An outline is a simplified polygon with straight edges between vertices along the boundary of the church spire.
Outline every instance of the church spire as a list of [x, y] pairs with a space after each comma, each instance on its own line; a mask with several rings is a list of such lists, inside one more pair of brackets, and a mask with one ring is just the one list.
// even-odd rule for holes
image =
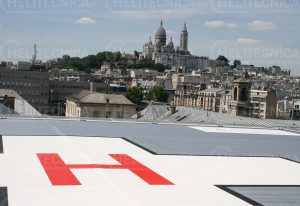
[[182, 30], [182, 32], [187, 32], [187, 29], [186, 24], [185, 22]]
[[161, 18], [161, 23], [160, 23], [162, 27], [163, 25], [163, 20]]

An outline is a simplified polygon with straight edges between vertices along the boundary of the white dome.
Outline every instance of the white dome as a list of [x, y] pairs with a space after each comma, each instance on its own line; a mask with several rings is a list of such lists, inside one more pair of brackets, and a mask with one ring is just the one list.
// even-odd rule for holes
[[163, 26], [163, 24], [161, 20], [161, 25], [160, 26], [157, 30], [155, 37], [158, 38], [166, 38], [166, 32]]

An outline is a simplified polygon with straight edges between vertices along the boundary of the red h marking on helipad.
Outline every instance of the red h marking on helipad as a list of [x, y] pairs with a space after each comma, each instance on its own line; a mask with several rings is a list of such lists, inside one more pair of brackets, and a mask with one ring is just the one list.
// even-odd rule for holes
[[52, 185], [56, 186], [77, 185], [82, 185], [72, 172], [71, 169], [127, 169], [139, 177], [150, 185], [175, 185], [168, 180], [142, 164], [125, 154], [110, 154], [111, 157], [120, 163], [120, 165], [96, 164], [65, 164], [63, 160], [61, 159], [59, 155], [54, 153], [55, 154], [37, 154], [38, 157], [44, 169], [52, 184]]

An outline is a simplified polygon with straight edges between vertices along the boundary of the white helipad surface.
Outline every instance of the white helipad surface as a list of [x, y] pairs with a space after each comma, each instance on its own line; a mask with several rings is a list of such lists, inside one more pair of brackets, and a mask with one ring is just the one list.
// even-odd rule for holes
[[[154, 155], [120, 138], [79, 137], [65, 136], [2, 136], [4, 153], [0, 155], [0, 187], [8, 187], [8, 206], [58, 206], [83, 206], [105, 205], [109, 206], [118, 205], [157, 205], [178, 205], [233, 206], [245, 206], [250, 204], [222, 190], [214, 185], [300, 185], [300, 164], [279, 158], [247, 157], [225, 157], [162, 155]], [[108, 154], [126, 154], [173, 183], [173, 185], [151, 185], [146, 182], [127, 169], [72, 169], [72, 172], [82, 185], [64, 185], [56, 186], [52, 184], [36, 154], [48, 154], [55, 153], [59, 155], [66, 164], [101, 164], [118, 165], [119, 163]]]
[[295, 133], [281, 130], [264, 129], [246, 128], [233, 128], [215, 127], [206, 127], [192, 126], [189, 128], [195, 129], [206, 132], [215, 133], [222, 133], [241, 134], [252, 134], [271, 135], [277, 135], [281, 136], [285, 135], [292, 136], [300, 136], [300, 134]]

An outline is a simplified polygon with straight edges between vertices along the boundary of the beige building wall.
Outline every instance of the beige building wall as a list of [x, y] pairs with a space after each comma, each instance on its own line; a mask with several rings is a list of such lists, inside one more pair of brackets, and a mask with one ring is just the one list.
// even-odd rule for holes
[[[174, 104], [177, 106], [182, 106], [195, 107], [203, 109], [209, 111], [215, 111], [213, 112], [219, 111], [221, 103], [221, 94], [217, 92], [215, 92], [207, 91], [206, 93], [204, 89], [203, 91], [201, 91], [196, 94], [190, 94], [188, 91], [185, 95], [182, 91], [178, 91], [174, 98]], [[218, 97], [219, 101], [216, 101]]]
[[136, 106], [134, 105], [128, 105], [106, 104], [88, 104], [82, 103], [78, 104], [72, 101], [68, 100], [67, 99], [66, 106], [66, 117], [77, 117], [75, 118], [84, 117], [105, 118], [131, 118], [135, 113], [136, 115]]
[[66, 117], [81, 117], [80, 113], [80, 109], [79, 104], [78, 106], [75, 102], [68, 100], [66, 102], [66, 114], [65, 112]]
[[257, 118], [264, 119], [271, 119], [276, 118], [276, 106], [277, 108], [276, 92], [274, 91], [269, 91], [255, 90], [251, 90], [251, 102], [253, 109], [253, 116]]

